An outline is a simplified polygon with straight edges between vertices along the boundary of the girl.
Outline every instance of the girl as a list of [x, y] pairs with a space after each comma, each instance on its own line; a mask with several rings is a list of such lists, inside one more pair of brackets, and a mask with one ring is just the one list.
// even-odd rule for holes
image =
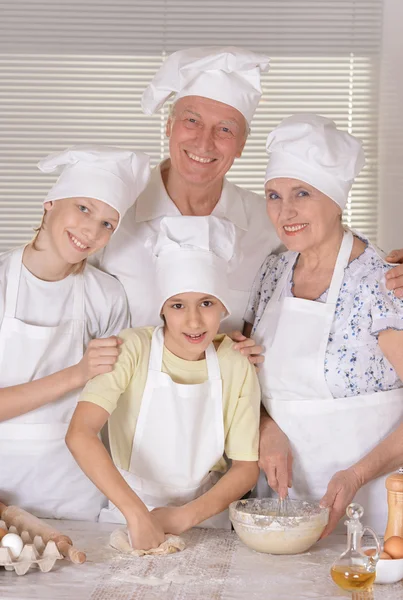
[[[158, 306], [164, 321], [163, 326], [128, 330], [120, 334], [124, 342], [113, 372], [99, 376], [87, 384], [73, 417], [67, 436], [67, 443], [78, 463], [95, 484], [110, 500], [109, 508], [101, 513], [101, 520], [127, 523], [133, 548], [146, 549], [158, 546], [166, 533], [178, 534], [198, 524], [213, 527], [229, 527], [227, 508], [232, 501], [241, 498], [257, 481], [258, 437], [260, 392], [254, 365], [232, 347], [232, 340], [223, 334], [217, 335], [221, 319], [229, 314], [227, 272], [228, 263], [234, 251], [235, 229], [231, 222], [213, 217], [164, 217], [154, 246]], [[97, 436], [108, 419], [112, 460]], [[233, 462], [228, 471], [224, 454]]]
[[110, 371], [117, 358], [119, 341], [113, 336], [129, 324], [127, 301], [122, 287], [115, 279], [86, 263], [87, 257], [107, 244], [124, 214], [143, 188], [148, 178], [148, 156], [112, 148], [75, 148], [51, 155], [39, 163], [40, 171], [51, 172], [62, 166], [63, 172], [45, 199], [42, 223], [33, 241], [25, 246], [2, 254], [0, 258], [0, 453], [1, 470], [0, 497], [4, 503], [17, 504], [41, 517], [66, 518], [96, 520], [103, 503], [103, 496], [82, 473], [72, 459], [63, 442], [79, 391], [92, 376]]

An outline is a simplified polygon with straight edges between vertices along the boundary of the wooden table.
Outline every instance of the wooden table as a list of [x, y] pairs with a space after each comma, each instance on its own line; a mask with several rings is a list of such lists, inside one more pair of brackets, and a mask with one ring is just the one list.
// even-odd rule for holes
[[[87, 564], [73, 565], [65, 560], [57, 562], [54, 570], [45, 574], [33, 570], [23, 577], [0, 568], [0, 600], [206, 600], [334, 600], [351, 597], [334, 586], [329, 574], [331, 564], [345, 547], [345, 536], [334, 535], [318, 544], [307, 553], [295, 556], [275, 556], [256, 553], [244, 546], [233, 532], [195, 529], [184, 535], [188, 547], [181, 553], [165, 557], [151, 557], [135, 558], [121, 555], [108, 546], [109, 533], [117, 526], [109, 524], [63, 521], [53, 521], [57, 528], [72, 537], [76, 546], [87, 552]], [[390, 586], [375, 585], [375, 600], [403, 600], [403, 582]]]

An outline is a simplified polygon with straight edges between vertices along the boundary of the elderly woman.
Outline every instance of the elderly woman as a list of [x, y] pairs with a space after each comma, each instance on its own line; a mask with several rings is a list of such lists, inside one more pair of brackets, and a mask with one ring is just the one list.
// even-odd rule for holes
[[344, 227], [341, 218], [352, 183], [365, 163], [362, 145], [356, 138], [338, 129], [331, 120], [317, 115], [299, 114], [286, 119], [268, 136], [267, 149], [270, 156], [265, 181], [268, 214], [288, 251], [266, 259], [257, 277], [246, 316], [247, 325], [244, 331], [266, 347], [266, 359], [260, 374], [264, 406], [268, 414], [262, 415], [260, 464], [264, 467], [270, 486], [284, 496], [292, 485], [292, 497], [319, 500], [333, 508], [325, 535], [334, 528], [352, 497], [363, 504], [366, 511], [366, 521], [382, 534], [386, 523], [386, 501], [383, 475], [398, 466], [400, 460], [393, 446], [399, 437], [396, 431], [403, 415], [403, 301], [385, 288], [385, 276], [390, 268], [367, 238]]

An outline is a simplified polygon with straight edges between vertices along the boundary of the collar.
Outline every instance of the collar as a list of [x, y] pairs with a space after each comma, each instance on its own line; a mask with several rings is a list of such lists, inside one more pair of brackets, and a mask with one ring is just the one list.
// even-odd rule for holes
[[[161, 174], [161, 168], [165, 160], [152, 170], [149, 182], [144, 190], [138, 198], [135, 207], [136, 222], [143, 222], [166, 216], [180, 216], [180, 212], [169, 196], [164, 186]], [[243, 200], [241, 193], [239, 188], [224, 178], [224, 183], [220, 199], [212, 212], [212, 215], [230, 220], [237, 227], [244, 230], [248, 230], [248, 222]]]

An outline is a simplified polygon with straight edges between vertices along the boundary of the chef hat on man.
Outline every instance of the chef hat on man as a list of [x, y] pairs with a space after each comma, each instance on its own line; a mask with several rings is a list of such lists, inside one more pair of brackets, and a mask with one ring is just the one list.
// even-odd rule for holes
[[135, 201], [146, 185], [150, 175], [149, 156], [141, 152], [136, 152], [114, 147], [102, 146], [75, 146], [61, 152], [52, 153], [38, 163], [38, 167], [43, 173], [61, 172], [60, 176], [48, 193], [44, 202], [59, 200], [65, 198], [80, 197], [93, 198], [104, 202], [117, 210], [120, 216], [119, 224], [126, 212]]
[[147, 114], [152, 114], [159, 110], [168, 99], [172, 97], [174, 101], [187, 96], [200, 96], [224, 103], [235, 108], [245, 117], [246, 121], [250, 124], [262, 94], [260, 81], [261, 73], [268, 70], [269, 58], [246, 49], [235, 47], [220, 47], [209, 46], [182, 50], [173, 53], [165, 61], [142, 96], [142, 109]]
[[276, 178], [292, 178], [300, 180], [314, 187], [329, 197], [343, 209], [347, 203], [348, 194], [355, 179], [365, 164], [365, 157], [361, 141], [348, 133], [338, 129], [333, 121], [320, 115], [305, 113], [300, 113], [286, 118], [268, 135], [266, 149], [269, 155], [269, 160], [266, 172], [265, 183], [269, 180]]
[[187, 292], [197, 292], [216, 297], [222, 302], [229, 315], [231, 311], [227, 275], [230, 261], [234, 258], [236, 237], [234, 225], [230, 221], [212, 216], [177, 216], [175, 217], [165, 217], [161, 220], [158, 234], [147, 242], [156, 260], [156, 281], [159, 298], [159, 307], [160, 313], [166, 300], [173, 296]]

